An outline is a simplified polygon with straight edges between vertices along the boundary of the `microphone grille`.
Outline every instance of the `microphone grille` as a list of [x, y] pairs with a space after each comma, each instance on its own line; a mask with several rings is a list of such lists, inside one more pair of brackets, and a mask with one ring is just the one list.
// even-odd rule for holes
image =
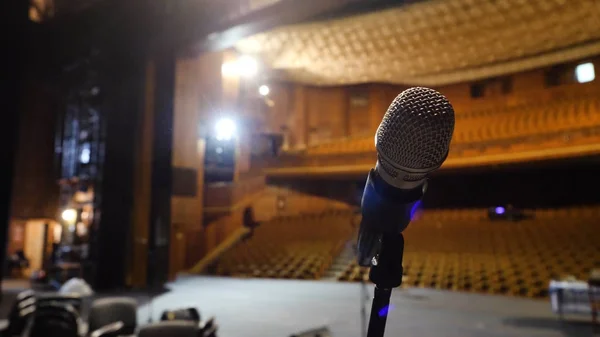
[[455, 120], [453, 107], [443, 95], [432, 89], [421, 87], [415, 87], [406, 90], [399, 94], [393, 101], [385, 114], [376, 134], [375, 140], [377, 151], [384, 160], [397, 167], [411, 169], [434, 169], [440, 166], [446, 158], [449, 148], [454, 128]]

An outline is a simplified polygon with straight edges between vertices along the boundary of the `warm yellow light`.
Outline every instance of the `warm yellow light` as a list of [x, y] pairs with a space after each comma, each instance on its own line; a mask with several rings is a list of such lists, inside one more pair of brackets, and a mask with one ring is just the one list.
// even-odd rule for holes
[[248, 77], [252, 77], [256, 75], [258, 71], [258, 63], [255, 58], [252, 57], [247, 55], [244, 55], [239, 58], [237, 62], [238, 72], [240, 76], [248, 78]]
[[72, 223], [76, 221], [77, 217], [77, 211], [74, 209], [67, 209], [62, 212], [61, 217], [65, 222]]
[[234, 77], [239, 76], [237, 62], [233, 61], [229, 61], [222, 64], [221, 72], [223, 77]]
[[221, 71], [223, 77], [231, 78], [234, 77], [243, 77], [248, 78], [252, 77], [256, 75], [258, 71], [258, 63], [255, 58], [247, 55], [243, 55], [235, 60], [225, 62], [222, 64]]
[[76, 231], [79, 236], [83, 236], [87, 234], [88, 230], [87, 226], [83, 223], [81, 222], [77, 224]]

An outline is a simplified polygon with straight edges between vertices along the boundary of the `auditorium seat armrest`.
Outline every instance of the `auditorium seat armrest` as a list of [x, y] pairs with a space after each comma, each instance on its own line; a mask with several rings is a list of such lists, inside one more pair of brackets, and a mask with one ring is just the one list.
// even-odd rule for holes
[[104, 326], [94, 331], [89, 334], [89, 337], [100, 337], [105, 336], [116, 333], [124, 327], [124, 323], [122, 321], [118, 321]]

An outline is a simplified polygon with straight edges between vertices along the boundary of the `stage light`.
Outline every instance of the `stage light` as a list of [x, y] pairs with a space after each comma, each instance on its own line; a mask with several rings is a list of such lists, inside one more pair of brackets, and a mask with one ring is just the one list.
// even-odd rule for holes
[[223, 76], [228, 78], [235, 77], [243, 77], [248, 78], [253, 77], [257, 74], [258, 70], [258, 64], [257, 60], [253, 57], [247, 55], [243, 55], [235, 60], [224, 62], [221, 67], [221, 72]]
[[255, 58], [252, 57], [247, 55], [242, 55], [237, 61], [237, 66], [239, 75], [243, 77], [252, 77], [256, 75], [258, 71], [258, 64]]
[[91, 147], [89, 143], [84, 143], [82, 146], [81, 152], [80, 155], [80, 162], [83, 164], [89, 164], [91, 156]]
[[237, 62], [233, 61], [230, 61], [223, 63], [221, 69], [222, 76], [227, 77], [234, 77], [238, 76], [238, 67]]
[[270, 88], [266, 85], [261, 85], [259, 88], [259, 94], [263, 96], [267, 96], [270, 92]]
[[505, 213], [505, 208], [503, 207], [499, 207], [501, 206], [495, 208], [495, 213], [499, 215], [501, 215]]
[[69, 223], [73, 223], [76, 221], [77, 217], [77, 211], [74, 209], [67, 209], [62, 212], [61, 217], [65, 222]]
[[594, 64], [592, 63], [584, 63], [578, 65], [575, 70], [575, 74], [576, 76], [577, 82], [581, 83], [585, 83], [593, 81], [595, 78], [595, 73]]
[[234, 121], [228, 118], [223, 118], [218, 121], [215, 125], [215, 136], [217, 140], [225, 141], [230, 140], [234, 137], [236, 130], [236, 126]]

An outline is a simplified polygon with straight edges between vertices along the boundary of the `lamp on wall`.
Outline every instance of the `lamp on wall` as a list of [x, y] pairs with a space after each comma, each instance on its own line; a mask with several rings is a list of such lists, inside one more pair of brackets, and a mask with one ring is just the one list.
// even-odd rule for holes
[[77, 211], [74, 209], [65, 209], [61, 214], [61, 216], [62, 220], [66, 222], [68, 224], [73, 224], [76, 222], [77, 218]]
[[270, 87], [264, 84], [260, 86], [258, 90], [260, 95], [263, 96], [268, 96], [270, 92]]

